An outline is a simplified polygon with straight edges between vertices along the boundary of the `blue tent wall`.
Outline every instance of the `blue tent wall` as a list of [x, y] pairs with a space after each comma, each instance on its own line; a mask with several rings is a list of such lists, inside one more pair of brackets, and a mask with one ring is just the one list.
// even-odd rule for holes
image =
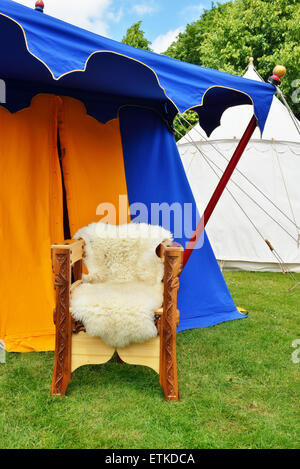
[[[120, 121], [128, 195], [130, 204], [141, 202], [147, 206], [149, 214], [151, 212], [151, 203], [190, 203], [196, 213], [196, 204], [181, 161], [174, 138], [159, 115], [153, 111], [139, 108], [133, 107], [122, 109], [120, 113]], [[210, 326], [226, 321], [245, 317], [236, 308], [219, 267], [206, 234], [201, 248], [194, 251], [180, 278], [179, 305], [181, 316], [179, 330]], [[188, 240], [183, 233], [181, 238], [174, 239], [184, 246]], [[171, 226], [164, 226], [174, 232], [174, 220], [171, 220]], [[139, 221], [150, 222], [154, 220], [139, 218]], [[195, 216], [194, 229], [197, 221]]]

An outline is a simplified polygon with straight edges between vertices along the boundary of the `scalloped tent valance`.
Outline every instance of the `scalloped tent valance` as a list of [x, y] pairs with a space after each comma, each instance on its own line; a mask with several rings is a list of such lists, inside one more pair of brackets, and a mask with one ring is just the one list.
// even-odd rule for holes
[[210, 69], [178, 61], [165, 56], [142, 50], [99, 36], [9, 0], [0, 0], [0, 49], [1, 53], [0, 70], [0, 78], [6, 81], [7, 90], [6, 109], [15, 112], [29, 105], [33, 96], [40, 93], [53, 93], [77, 98], [85, 103], [88, 113], [100, 121], [105, 122], [117, 116], [120, 108], [126, 105], [146, 106], [156, 110], [171, 124], [178, 111], [182, 113], [189, 108], [198, 112], [201, 125], [208, 135], [219, 125], [222, 114], [229, 107], [244, 104], [253, 104], [259, 127], [263, 130], [275, 90], [274, 86], [265, 83], [261, 83]]

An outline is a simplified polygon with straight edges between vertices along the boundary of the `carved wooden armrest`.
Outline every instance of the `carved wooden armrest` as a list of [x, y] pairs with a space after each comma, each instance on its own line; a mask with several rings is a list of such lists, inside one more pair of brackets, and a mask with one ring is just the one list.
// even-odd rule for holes
[[53, 244], [51, 248], [52, 252], [52, 258], [53, 268], [54, 266], [54, 256], [59, 252], [63, 253], [64, 251], [68, 256], [69, 254], [69, 262], [73, 265], [77, 262], [83, 259], [84, 255], [84, 249], [85, 243], [83, 239], [75, 240], [76, 239], [72, 239], [70, 240], [66, 240], [61, 243], [59, 243]]
[[51, 249], [54, 278], [54, 282], [56, 294], [56, 306], [54, 312], [54, 322], [56, 327], [55, 352], [55, 360], [51, 392], [52, 395], [64, 395], [71, 377], [71, 355], [72, 333], [75, 322], [71, 317], [70, 306], [70, 297], [72, 290], [80, 283], [82, 276], [82, 261], [84, 254], [84, 240], [66, 240], [59, 244], [54, 244]]
[[56, 292], [56, 305], [53, 317], [55, 325], [57, 323], [57, 318], [65, 314], [70, 317], [70, 296], [76, 287], [82, 283], [82, 263], [84, 255], [84, 250], [85, 242], [81, 238], [80, 240], [66, 240], [61, 243], [52, 245], [51, 249], [52, 257], [52, 262], [54, 278], [54, 284]]
[[157, 254], [164, 262], [165, 269], [164, 276], [164, 300], [163, 307], [155, 313], [155, 318], [158, 326], [160, 326], [162, 316], [168, 313], [172, 315], [172, 320], [177, 327], [179, 323], [179, 312], [177, 309], [177, 295], [179, 287], [179, 277], [182, 268], [183, 248], [179, 243], [167, 240], [160, 244], [156, 250]]
[[160, 382], [164, 390], [165, 400], [179, 400], [177, 368], [176, 353], [176, 334], [179, 321], [179, 313], [177, 309], [177, 297], [179, 286], [179, 278], [182, 268], [183, 253], [184, 249], [180, 244], [174, 242], [164, 241], [157, 249], [157, 253], [164, 261], [164, 290], [163, 311], [158, 323], [158, 328], [160, 336], [160, 368], [162, 372], [160, 375]]
[[183, 252], [183, 248], [179, 243], [172, 241], [167, 240], [165, 241], [164, 241], [157, 247], [156, 252], [158, 256], [164, 260], [167, 251], [168, 255], [169, 253], [170, 255], [171, 251], [175, 251], [179, 253], [182, 252]]
[[172, 309], [172, 314], [174, 317], [175, 324], [177, 321], [177, 295], [179, 287], [179, 276], [182, 270], [183, 248], [180, 244], [175, 242], [166, 241], [160, 244], [160, 255], [163, 260], [164, 258], [164, 305], [163, 310], [165, 315], [168, 309]]

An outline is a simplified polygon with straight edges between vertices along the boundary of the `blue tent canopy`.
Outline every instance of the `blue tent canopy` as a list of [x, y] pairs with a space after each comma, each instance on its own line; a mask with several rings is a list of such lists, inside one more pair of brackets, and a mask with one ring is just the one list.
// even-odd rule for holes
[[157, 110], [171, 123], [177, 113], [192, 109], [198, 112], [201, 125], [209, 135], [219, 124], [222, 114], [228, 107], [243, 104], [253, 104], [259, 127], [263, 131], [275, 89], [272, 85], [246, 79], [214, 70], [186, 63], [164, 56], [135, 48], [89, 32], [19, 4], [11, 0], [0, 0], [0, 25], [1, 43], [0, 78], [5, 79], [7, 84], [7, 108], [13, 112], [28, 106], [33, 96], [42, 92], [62, 94], [80, 99], [85, 103], [88, 113], [103, 123], [117, 116], [121, 107], [130, 104], [148, 106]]

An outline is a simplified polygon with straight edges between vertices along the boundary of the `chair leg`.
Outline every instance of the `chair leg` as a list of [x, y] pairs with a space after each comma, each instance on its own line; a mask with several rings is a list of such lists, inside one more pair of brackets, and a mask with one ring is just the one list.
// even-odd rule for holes
[[120, 364], [125, 364], [125, 363], [121, 358], [117, 352], [116, 358], [116, 362]]
[[177, 371], [176, 346], [177, 320], [177, 295], [179, 287], [179, 275], [181, 270], [182, 260], [182, 248], [178, 249], [177, 245], [173, 245], [165, 248], [165, 264], [164, 287], [164, 301], [162, 323], [160, 328], [161, 334], [161, 350], [160, 373], [160, 383], [163, 389], [166, 401], [175, 401], [179, 400], [178, 374]]
[[56, 396], [65, 396], [69, 383], [71, 379], [71, 347], [72, 333], [71, 328], [64, 329], [64, 327], [57, 331], [56, 338], [56, 348], [54, 360], [53, 378], [52, 379], [51, 395]]
[[179, 394], [178, 375], [177, 370], [176, 347], [176, 328], [175, 333], [169, 330], [163, 332], [163, 337], [161, 337], [161, 351], [160, 374], [160, 384], [163, 388], [164, 396], [166, 401], [178, 401], [180, 397]]
[[51, 393], [53, 395], [65, 395], [67, 390], [68, 385], [71, 379], [71, 358], [72, 336], [72, 321], [69, 307], [70, 297], [71, 268], [70, 263], [70, 255], [69, 251], [56, 249], [54, 253], [54, 270], [55, 278], [56, 300], [56, 309], [54, 312], [54, 321], [56, 328], [56, 339], [54, 365]]

